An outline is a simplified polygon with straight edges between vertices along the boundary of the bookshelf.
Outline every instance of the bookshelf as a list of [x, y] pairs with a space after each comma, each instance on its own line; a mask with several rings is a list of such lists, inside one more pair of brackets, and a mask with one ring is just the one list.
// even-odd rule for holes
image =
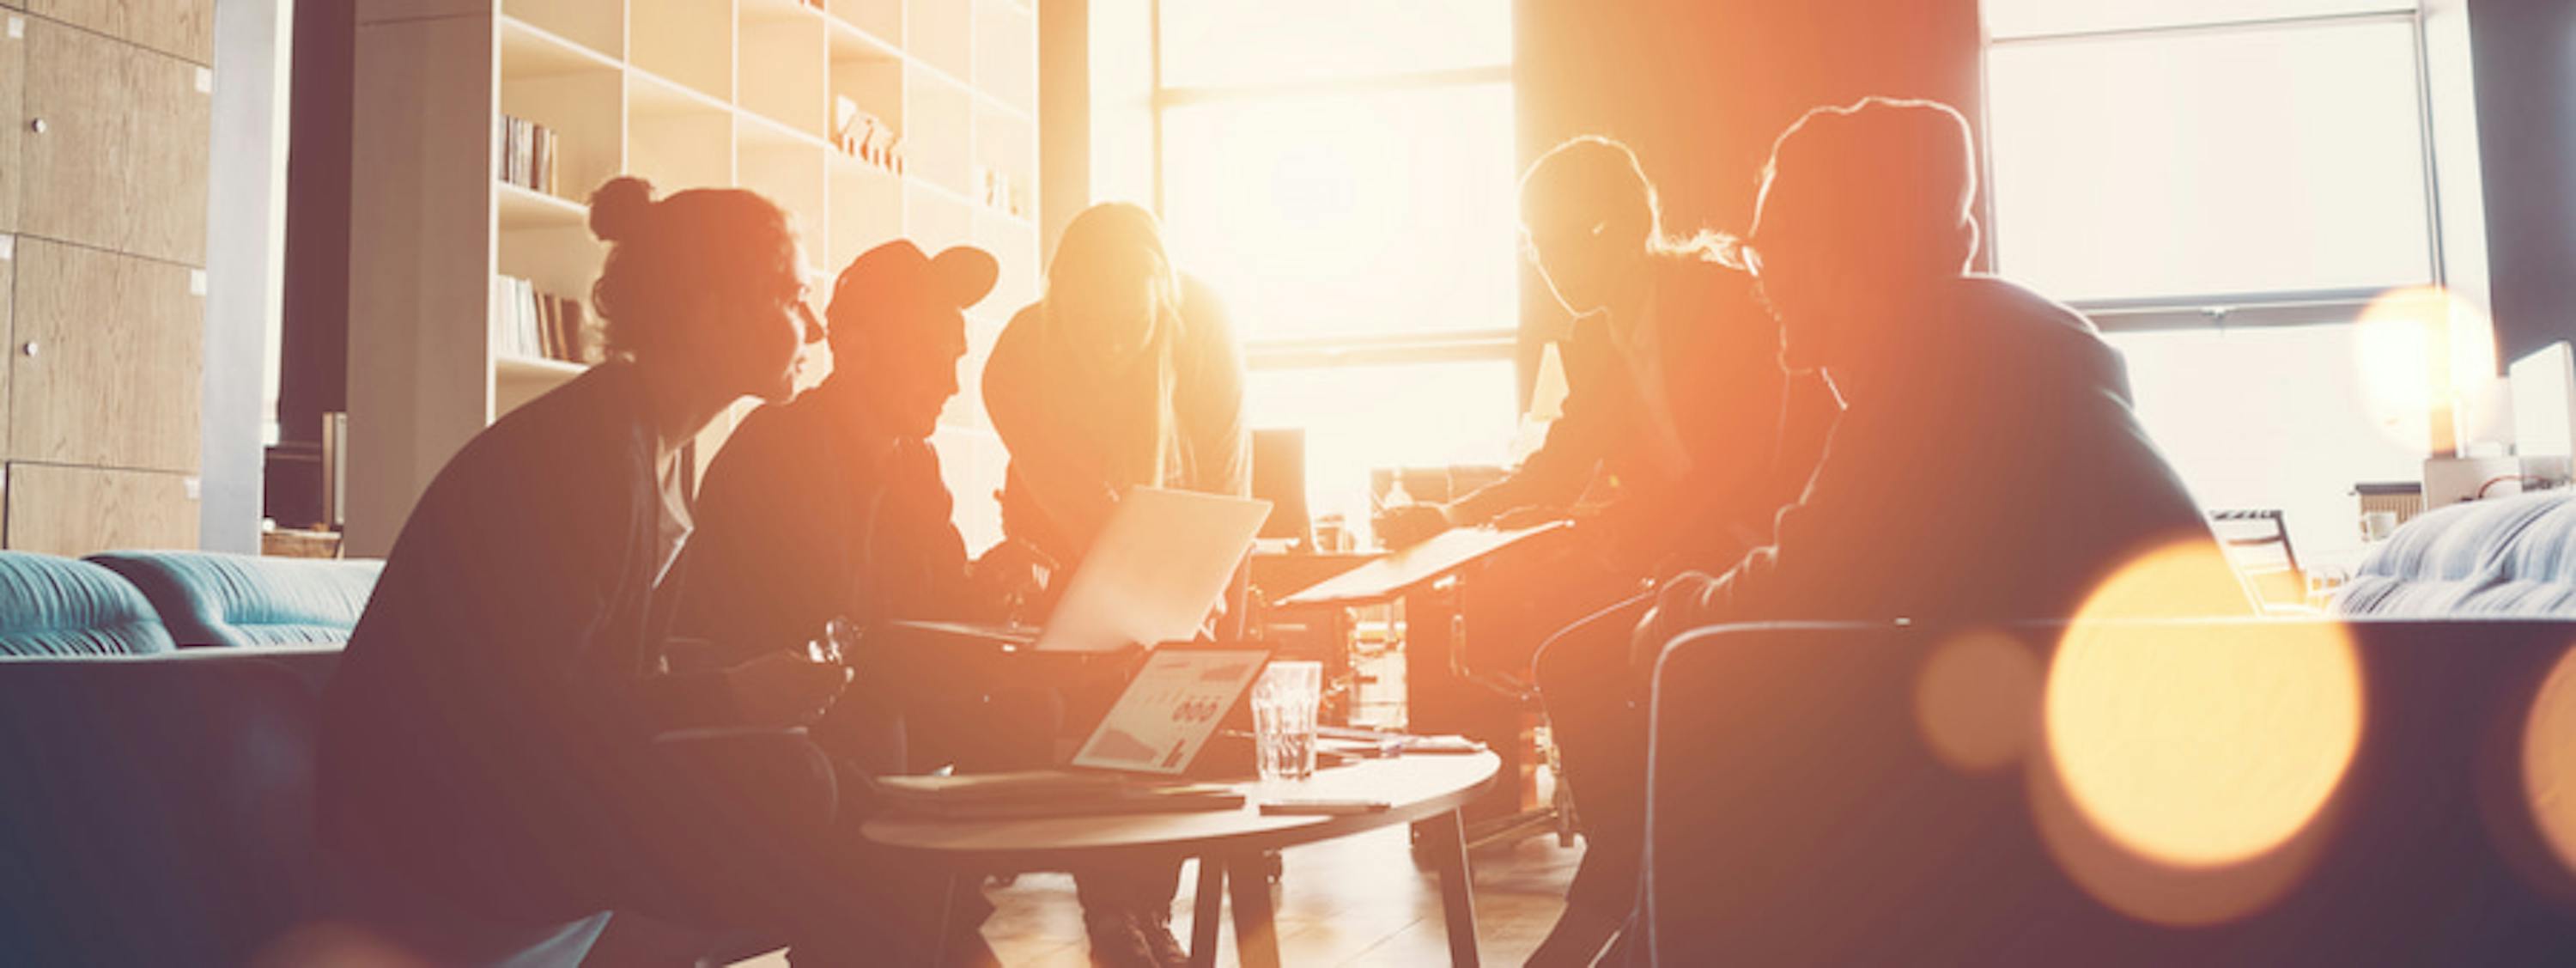
[[[974, 380], [1004, 320], [1038, 293], [1035, 7], [1014, 0], [360, 0], [352, 228], [347, 544], [351, 555], [383, 555], [421, 491], [460, 446], [500, 416], [580, 374], [584, 364], [509, 353], [493, 298], [501, 276], [527, 280], [541, 294], [585, 299], [605, 251], [586, 230], [586, 193], [621, 172], [647, 177], [662, 194], [692, 187], [741, 186], [775, 199], [796, 219], [819, 307], [838, 268], [870, 246], [908, 236], [929, 250], [971, 242], [994, 252], [1004, 270], [995, 294], [969, 314], [971, 353], [960, 369], [967, 388], [944, 416], [937, 444], [971, 546], [999, 539], [995, 492], [1006, 460], [983, 415]], [[554, 191], [512, 183], [500, 159], [507, 118], [550, 131]], [[700, 471], [750, 404], [742, 405], [698, 442]], [[842, 137], [851, 111], [876, 119], [877, 141]]]

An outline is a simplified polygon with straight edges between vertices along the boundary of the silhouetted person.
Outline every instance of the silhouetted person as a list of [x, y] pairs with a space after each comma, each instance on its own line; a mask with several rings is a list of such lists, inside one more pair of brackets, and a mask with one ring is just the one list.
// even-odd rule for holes
[[402, 531], [327, 695], [318, 791], [328, 843], [358, 867], [497, 921], [545, 923], [603, 910], [632, 910], [702, 927], [748, 929], [793, 939], [798, 964], [925, 963], [930, 936], [894, 914], [908, 893], [878, 877], [858, 876], [858, 831], [835, 822], [843, 790], [824, 757], [794, 732], [675, 742], [664, 733], [690, 727], [785, 727], [814, 720], [844, 691], [847, 670], [781, 650], [707, 672], [670, 673], [665, 652], [670, 567], [691, 529], [678, 484], [688, 471], [681, 447], [742, 396], [787, 400], [804, 344], [822, 335], [805, 305], [797, 244], [783, 212], [744, 190], [690, 190], [656, 202], [643, 181], [621, 177], [602, 186], [591, 202], [591, 229], [611, 246], [593, 294], [613, 359], [506, 415], [466, 444], [428, 487]]
[[[1687, 573], [1663, 583], [1652, 609], [1641, 599], [1562, 632], [1540, 655], [1542, 690], [1589, 835], [1580, 881], [1635, 880], [1641, 851], [1648, 732], [1644, 705], [1654, 660], [1675, 635], [1704, 625], [1775, 620], [1998, 621], [2066, 617], [2121, 567], [2163, 547], [2197, 547], [2220, 559], [2198, 507], [2135, 418], [2122, 361], [2081, 315], [2013, 283], [1965, 271], [1976, 249], [1974, 153], [1965, 121], [1945, 104], [1877, 99], [1810, 112], [1776, 141], [1744, 258], [1783, 329], [1786, 364], [1824, 372], [1846, 405], [1821, 464], [1800, 502], [1780, 513], [1775, 540], [1719, 574]], [[1572, 906], [1533, 964], [1586, 964], [1618, 924]], [[2207, 580], [2231, 588], [2235, 579], [2219, 565]]]
[[[1625, 144], [1596, 135], [1564, 141], [1530, 165], [1520, 187], [1525, 249], [1558, 302], [1574, 319], [1570, 336], [1560, 342], [1569, 393], [1542, 446], [1506, 478], [1448, 503], [1388, 509], [1378, 526], [1390, 546], [1412, 545], [1452, 526], [1577, 519], [1587, 538], [1587, 564], [1613, 577], [1608, 587], [1629, 594], [1665, 565], [1720, 567], [1766, 539], [1774, 512], [1796, 498], [1811, 469], [1836, 406], [1815, 378], [1794, 384], [1779, 364], [1779, 328], [1751, 295], [1751, 282], [1719, 233], [1679, 239], [1665, 234], [1656, 191]], [[1784, 436], [1784, 404], [1797, 416]], [[1625, 596], [1614, 594], [1591, 601], [1594, 608]]]
[[[1242, 421], [1244, 359], [1223, 309], [1210, 289], [1179, 274], [1164, 247], [1154, 216], [1132, 204], [1108, 203], [1085, 210], [1067, 226], [1047, 275], [1044, 297], [1016, 314], [1001, 333], [982, 377], [987, 411], [1010, 457], [1002, 500], [1004, 533], [1033, 545], [1069, 569], [1084, 555], [1130, 486], [1151, 486], [1239, 496], [1249, 493], [1248, 441]], [[1107, 959], [1122, 964], [1183, 964], [1187, 957], [1168, 929], [1179, 865], [1129, 876], [1087, 875], [1079, 879], [1095, 962], [1127, 941], [1128, 956]], [[1100, 713], [1084, 707], [1072, 714], [1077, 723]]]

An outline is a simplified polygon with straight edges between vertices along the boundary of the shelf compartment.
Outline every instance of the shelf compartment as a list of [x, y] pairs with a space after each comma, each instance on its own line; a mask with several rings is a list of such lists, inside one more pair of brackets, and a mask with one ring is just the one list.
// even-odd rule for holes
[[[594, 60], [573, 48], [548, 42], [529, 27], [504, 27], [504, 38], [517, 35], [521, 42], [505, 42], [501, 48], [500, 113], [544, 126], [553, 132], [554, 194], [567, 199], [585, 197], [591, 189], [624, 169], [623, 101], [622, 74], [612, 63]], [[493, 162], [498, 179], [499, 120], [495, 119]]]
[[[834, 30], [829, 41], [829, 86], [824, 103], [824, 131], [837, 150], [843, 122], [839, 104], [845, 98], [856, 110], [873, 116], [899, 139], [905, 130], [903, 85], [904, 63], [900, 55], [847, 30]], [[884, 165], [883, 160], [870, 163]]]
[[743, 108], [820, 138], [829, 135], [828, 58], [825, 21], [821, 13], [793, 0], [762, 0], [744, 3], [739, 29], [738, 101]]
[[1021, 115], [979, 102], [976, 107], [974, 133], [975, 181], [969, 196], [981, 209], [1006, 218], [1024, 222], [1031, 221], [1037, 210], [1038, 167], [1034, 123]]
[[975, 45], [972, 83], [999, 103], [1029, 117], [1037, 110], [1037, 32], [1035, 15], [1027, 8], [1009, 0], [975, 0]]
[[904, 45], [912, 57], [956, 78], [971, 77], [973, 38], [973, 4], [968, 0], [905, 0]]
[[898, 51], [904, 34], [904, 5], [902, 0], [827, 0], [826, 11], [836, 26], [850, 32], [865, 34], [873, 45], [889, 52]]
[[817, 271], [832, 259], [828, 239], [825, 176], [827, 150], [822, 141], [754, 116], [737, 115], [736, 131], [735, 184], [763, 195], [791, 214], [809, 272]]
[[735, 20], [731, 0], [650, 0], [632, 5], [631, 60], [637, 66], [722, 101], [732, 103], [736, 53]]
[[625, 3], [600, 3], [595, 0], [504, 0], [500, 5], [505, 20], [515, 20], [587, 48], [611, 60], [625, 55]]
[[639, 71], [629, 73], [628, 172], [648, 179], [660, 193], [700, 187], [721, 187], [733, 184], [733, 121], [731, 111], [724, 105], [670, 82]]
[[935, 183], [963, 196], [969, 196], [973, 188], [971, 138], [974, 122], [974, 98], [969, 90], [916, 65], [908, 65], [905, 78], [903, 123], [906, 175]]
[[829, 183], [828, 267], [836, 273], [859, 254], [904, 235], [903, 182], [898, 176], [861, 161], [835, 153], [830, 166]]
[[[973, 243], [973, 210], [965, 200], [953, 194], [916, 182], [907, 181], [904, 187], [904, 233], [927, 251], [934, 252], [947, 247]], [[1012, 268], [1004, 265], [1004, 272]]]

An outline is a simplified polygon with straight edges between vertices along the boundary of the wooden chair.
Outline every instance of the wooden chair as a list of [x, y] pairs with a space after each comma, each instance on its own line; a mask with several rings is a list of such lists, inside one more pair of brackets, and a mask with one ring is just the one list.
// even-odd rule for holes
[[2308, 591], [2306, 574], [2300, 566], [2280, 509], [2217, 509], [2205, 513], [2229, 561], [2267, 610], [2306, 611]]

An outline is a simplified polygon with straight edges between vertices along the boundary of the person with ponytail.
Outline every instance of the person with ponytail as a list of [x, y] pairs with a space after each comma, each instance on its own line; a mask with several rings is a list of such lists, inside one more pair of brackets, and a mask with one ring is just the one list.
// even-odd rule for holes
[[[1176, 271], [1153, 215], [1132, 203], [1106, 203], [1084, 210], [1067, 226], [1047, 273], [1044, 296], [1015, 315], [1002, 331], [982, 376], [987, 412], [1010, 457], [1001, 497], [1004, 533], [1069, 569], [1083, 556], [1130, 486], [1152, 486], [1240, 496], [1249, 493], [1248, 441], [1242, 419], [1244, 361], [1228, 318], [1211, 289]], [[1094, 965], [1178, 967], [1189, 960], [1169, 926], [1180, 866], [1176, 862], [1076, 871]], [[1105, 705], [1110, 696], [1068, 695], [1068, 705]], [[1068, 722], [1082, 724], [1095, 713], [1069, 715]]]
[[[326, 694], [318, 795], [327, 846], [389, 889], [497, 925], [557, 923], [608, 909], [792, 940], [797, 964], [924, 964], [932, 945], [897, 912], [906, 890], [868, 878], [833, 765], [792, 727], [817, 719], [846, 688], [851, 672], [798, 651], [769, 651], [721, 669], [674, 673], [665, 646], [675, 561], [691, 530], [686, 444], [741, 398], [788, 400], [807, 345], [823, 335], [806, 302], [797, 240], [782, 209], [747, 190], [687, 190], [656, 201], [645, 181], [619, 177], [592, 195], [589, 226], [609, 248], [591, 296], [605, 327], [610, 360], [502, 417], [463, 446], [417, 500]], [[398, 940], [441, 962], [442, 932]], [[712, 727], [724, 738], [683, 739], [678, 731]]]

